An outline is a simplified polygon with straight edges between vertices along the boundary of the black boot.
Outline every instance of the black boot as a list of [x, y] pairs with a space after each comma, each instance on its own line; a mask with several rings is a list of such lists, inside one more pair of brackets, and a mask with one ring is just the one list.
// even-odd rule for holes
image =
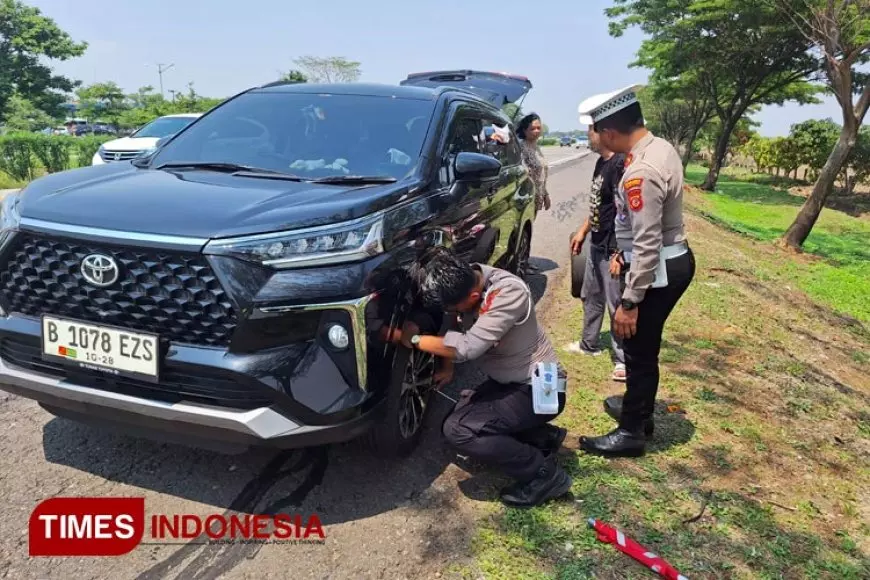
[[566, 494], [571, 488], [572, 480], [564, 470], [556, 463], [554, 458], [551, 456], [546, 459], [544, 464], [535, 475], [533, 479], [512, 485], [501, 491], [500, 498], [503, 503], [511, 507], [526, 508], [537, 506]]
[[[622, 411], [622, 404], [623, 400], [622, 396], [612, 396], [605, 399], [604, 404], [605, 412], [616, 421], [619, 422]], [[644, 434], [648, 439], [653, 437], [654, 431], [654, 420], [651, 418], [644, 421]]]
[[558, 452], [567, 435], [567, 430], [550, 424], [546, 424], [517, 436], [518, 439], [541, 450], [545, 457]]
[[644, 455], [646, 441], [642, 430], [632, 431], [620, 427], [603, 436], [597, 437], [580, 437], [580, 448], [587, 453], [608, 457], [638, 457]]

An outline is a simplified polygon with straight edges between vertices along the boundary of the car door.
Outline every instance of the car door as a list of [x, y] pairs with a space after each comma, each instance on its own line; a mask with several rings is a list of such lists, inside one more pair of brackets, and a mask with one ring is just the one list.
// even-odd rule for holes
[[471, 102], [459, 101], [450, 106], [446, 130], [441, 145], [438, 176], [439, 193], [434, 197], [438, 200], [439, 206], [436, 211], [438, 216], [434, 224], [435, 228], [431, 233], [433, 243], [451, 247], [458, 255], [471, 262], [475, 256], [475, 251], [486, 228], [485, 202], [491, 183], [472, 183], [458, 181], [454, 173], [455, 157], [462, 152], [482, 153], [480, 138], [483, 129], [481, 113]]
[[[528, 172], [522, 163], [516, 136], [509, 126], [510, 140], [505, 143], [489, 139], [484, 145], [484, 152], [496, 158], [502, 165], [498, 181], [485, 189], [482, 201], [482, 211], [485, 228], [476, 248], [476, 261], [488, 263], [507, 268], [512, 257], [510, 253], [511, 245], [518, 231], [526, 194], [523, 190], [523, 184]], [[489, 111], [481, 111], [484, 127], [497, 126], [503, 128], [508, 124], [506, 119]]]

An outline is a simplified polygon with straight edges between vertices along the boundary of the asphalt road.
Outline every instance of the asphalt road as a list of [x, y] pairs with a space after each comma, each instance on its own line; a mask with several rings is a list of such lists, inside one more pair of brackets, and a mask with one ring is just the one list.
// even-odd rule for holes
[[[355, 444], [282, 453], [229, 456], [131, 438], [50, 416], [33, 402], [0, 392], [0, 492], [5, 501], [0, 516], [0, 578], [157, 579], [333, 578], [450, 578], [449, 566], [468, 557], [478, 502], [491, 501], [503, 480], [488, 471], [466, 463], [443, 445], [437, 429], [452, 403], [435, 397], [422, 445], [410, 459], [394, 462], [378, 460]], [[27, 529], [29, 515], [38, 502], [54, 496], [145, 497], [147, 515], [258, 513], [318, 514], [327, 537], [323, 545], [203, 545], [195, 541], [177, 545], [141, 545], [128, 555], [111, 558], [28, 558]], [[545, 152], [553, 164], [549, 187], [554, 207], [537, 218], [532, 248], [533, 262], [540, 270], [529, 280], [539, 298], [564, 274], [568, 258], [568, 235], [578, 227], [594, 156], [570, 160], [581, 152], [555, 147]], [[481, 379], [474, 367], [461, 367], [456, 380], [446, 391], [453, 395]]]

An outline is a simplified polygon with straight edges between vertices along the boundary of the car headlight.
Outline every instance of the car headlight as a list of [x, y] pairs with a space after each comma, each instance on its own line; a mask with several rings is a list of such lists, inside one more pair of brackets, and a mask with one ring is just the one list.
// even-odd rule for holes
[[4, 232], [17, 229], [20, 223], [20, 213], [19, 204], [21, 195], [20, 192], [7, 194], [0, 204], [0, 231]]
[[321, 227], [271, 234], [257, 235], [209, 242], [204, 251], [208, 254], [229, 255], [275, 268], [288, 268], [358, 261], [383, 253], [383, 214]]
[[3, 248], [8, 241], [19, 227], [21, 218], [19, 206], [21, 193], [10, 193], [0, 203], [0, 248]]

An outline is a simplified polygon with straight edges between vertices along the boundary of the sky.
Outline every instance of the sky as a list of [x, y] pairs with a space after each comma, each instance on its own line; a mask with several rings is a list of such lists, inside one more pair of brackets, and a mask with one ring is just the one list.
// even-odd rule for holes
[[[222, 98], [277, 79], [281, 73], [294, 68], [293, 60], [303, 55], [340, 56], [363, 63], [361, 81], [396, 84], [411, 72], [463, 68], [509, 72], [529, 77], [534, 86], [522, 109], [539, 113], [551, 130], [586, 129], [578, 122], [577, 105], [588, 96], [646, 82], [648, 71], [629, 67], [643, 37], [636, 29], [619, 38], [609, 37], [604, 9], [613, 3], [609, 0], [556, 0], [534, 1], [500, 0], [319, 0], [304, 2], [297, 0], [161, 0], [108, 2], [104, 0], [24, 0], [54, 20], [76, 40], [90, 43], [87, 52], [80, 58], [52, 64], [57, 71], [87, 84], [112, 80], [130, 93], [147, 84], [159, 89], [158, 63], [175, 65], [163, 74], [165, 95], [171, 90], [184, 91], [191, 80], [198, 94]], [[832, 98], [820, 105], [802, 106], [794, 104], [767, 107], [755, 117], [764, 136], [786, 135], [791, 124], [808, 119], [830, 117], [840, 122], [839, 108]]]

